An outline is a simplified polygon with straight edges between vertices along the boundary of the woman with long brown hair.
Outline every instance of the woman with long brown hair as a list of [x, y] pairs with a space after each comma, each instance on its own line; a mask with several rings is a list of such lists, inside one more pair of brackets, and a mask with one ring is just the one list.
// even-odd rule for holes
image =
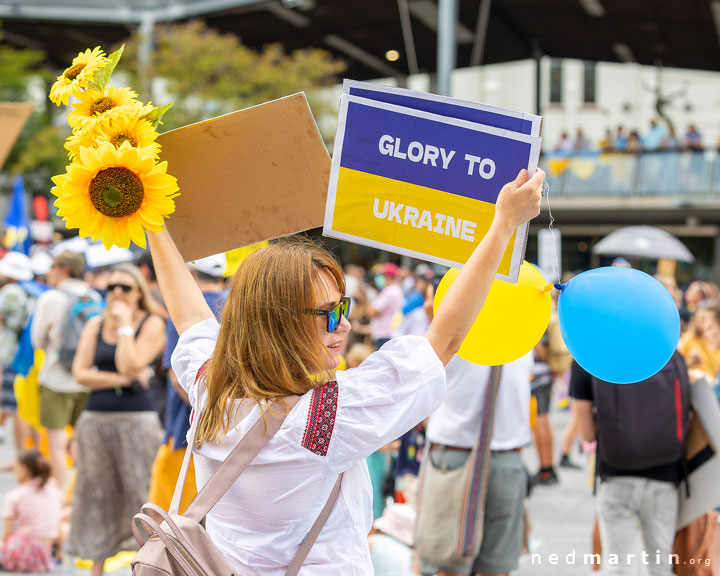
[[72, 372], [77, 382], [90, 390], [87, 404], [76, 425], [77, 477], [71, 522], [70, 550], [79, 556], [93, 561], [92, 576], [101, 576], [105, 559], [123, 550], [132, 536], [129, 519], [147, 499], [153, 460], [162, 437], [162, 431], [148, 384], [153, 373], [150, 367], [165, 345], [165, 322], [151, 296], [145, 279], [137, 268], [130, 264], [121, 264], [113, 268], [108, 278], [106, 309], [102, 315], [91, 318], [84, 326], [74, 360]]
[[238, 575], [283, 575], [326, 502], [339, 475], [343, 473], [340, 496], [301, 569], [300, 575], [372, 575], [367, 536], [372, 524], [371, 487], [364, 458], [419, 423], [441, 404], [445, 391], [445, 365], [455, 354], [483, 304], [507, 244], [516, 228], [538, 214], [544, 173], [540, 169], [530, 181], [525, 170], [499, 193], [493, 225], [475, 250], [445, 296], [426, 335], [394, 338], [356, 368], [334, 374], [344, 339], [350, 327], [342, 269], [332, 255], [316, 245], [296, 240], [273, 243], [248, 256], [233, 278], [221, 323], [217, 323], [166, 231], [148, 235], [164, 300], [181, 337], [173, 356], [173, 370], [193, 403], [198, 373], [206, 385], [194, 448], [196, 480], [200, 489], [234, 447], [266, 411], [269, 403], [293, 395], [301, 396], [277, 432], [206, 517], [207, 532]]

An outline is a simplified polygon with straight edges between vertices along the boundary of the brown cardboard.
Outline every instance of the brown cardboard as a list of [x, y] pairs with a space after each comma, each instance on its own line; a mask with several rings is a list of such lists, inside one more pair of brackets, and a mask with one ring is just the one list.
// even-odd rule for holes
[[0, 103], [0, 169], [2, 169], [4, 163], [26, 122], [34, 110], [34, 104], [30, 103]]
[[177, 177], [181, 195], [176, 198], [176, 212], [166, 220], [167, 227], [183, 257], [187, 261], [321, 226], [323, 222], [331, 162], [326, 148], [319, 134], [305, 96], [301, 93], [165, 133], [157, 139], [163, 148], [161, 158], [168, 161], [168, 173]]

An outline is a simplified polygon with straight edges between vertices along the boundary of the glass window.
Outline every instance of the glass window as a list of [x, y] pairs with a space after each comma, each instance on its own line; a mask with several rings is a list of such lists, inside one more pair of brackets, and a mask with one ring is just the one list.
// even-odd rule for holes
[[552, 59], [550, 66], [550, 103], [553, 104], [562, 103], [562, 82], [563, 78], [562, 69], [562, 59]]
[[583, 64], [583, 76], [584, 98], [584, 104], [596, 104], [596, 62], [585, 61]]

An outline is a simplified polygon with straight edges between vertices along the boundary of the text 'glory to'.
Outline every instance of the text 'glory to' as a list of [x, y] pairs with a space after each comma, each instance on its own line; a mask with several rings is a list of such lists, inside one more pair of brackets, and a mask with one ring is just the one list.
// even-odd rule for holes
[[[437, 167], [439, 159], [443, 169], [447, 170], [456, 152], [455, 150], [447, 150], [443, 147], [436, 146], [415, 141], [411, 141], [406, 148], [402, 146], [401, 138], [385, 134], [379, 139], [378, 147], [381, 154], [385, 156], [390, 156], [395, 158]], [[494, 177], [496, 169], [495, 162], [491, 159], [465, 153], [464, 157], [468, 165], [467, 174], [471, 176], [476, 173], [482, 178], [488, 180]]]

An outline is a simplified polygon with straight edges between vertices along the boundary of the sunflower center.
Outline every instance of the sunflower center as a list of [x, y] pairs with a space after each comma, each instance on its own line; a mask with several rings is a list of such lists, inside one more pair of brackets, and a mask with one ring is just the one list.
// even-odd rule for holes
[[93, 116], [97, 114], [101, 114], [117, 106], [113, 99], [106, 97], [101, 97], [93, 102], [90, 108], [90, 115]]
[[111, 140], [111, 143], [118, 148], [126, 141], [130, 143], [133, 147], [137, 148], [137, 141], [133, 135], [125, 133], [115, 135]]
[[79, 74], [86, 66], [86, 64], [80, 63], [74, 65], [66, 70], [64, 73], [64, 77], [71, 81], [75, 79]]
[[94, 207], [105, 216], [119, 218], [132, 215], [140, 208], [144, 197], [144, 188], [138, 176], [129, 169], [122, 167], [112, 167], [100, 170], [92, 180], [89, 187], [90, 199]]

